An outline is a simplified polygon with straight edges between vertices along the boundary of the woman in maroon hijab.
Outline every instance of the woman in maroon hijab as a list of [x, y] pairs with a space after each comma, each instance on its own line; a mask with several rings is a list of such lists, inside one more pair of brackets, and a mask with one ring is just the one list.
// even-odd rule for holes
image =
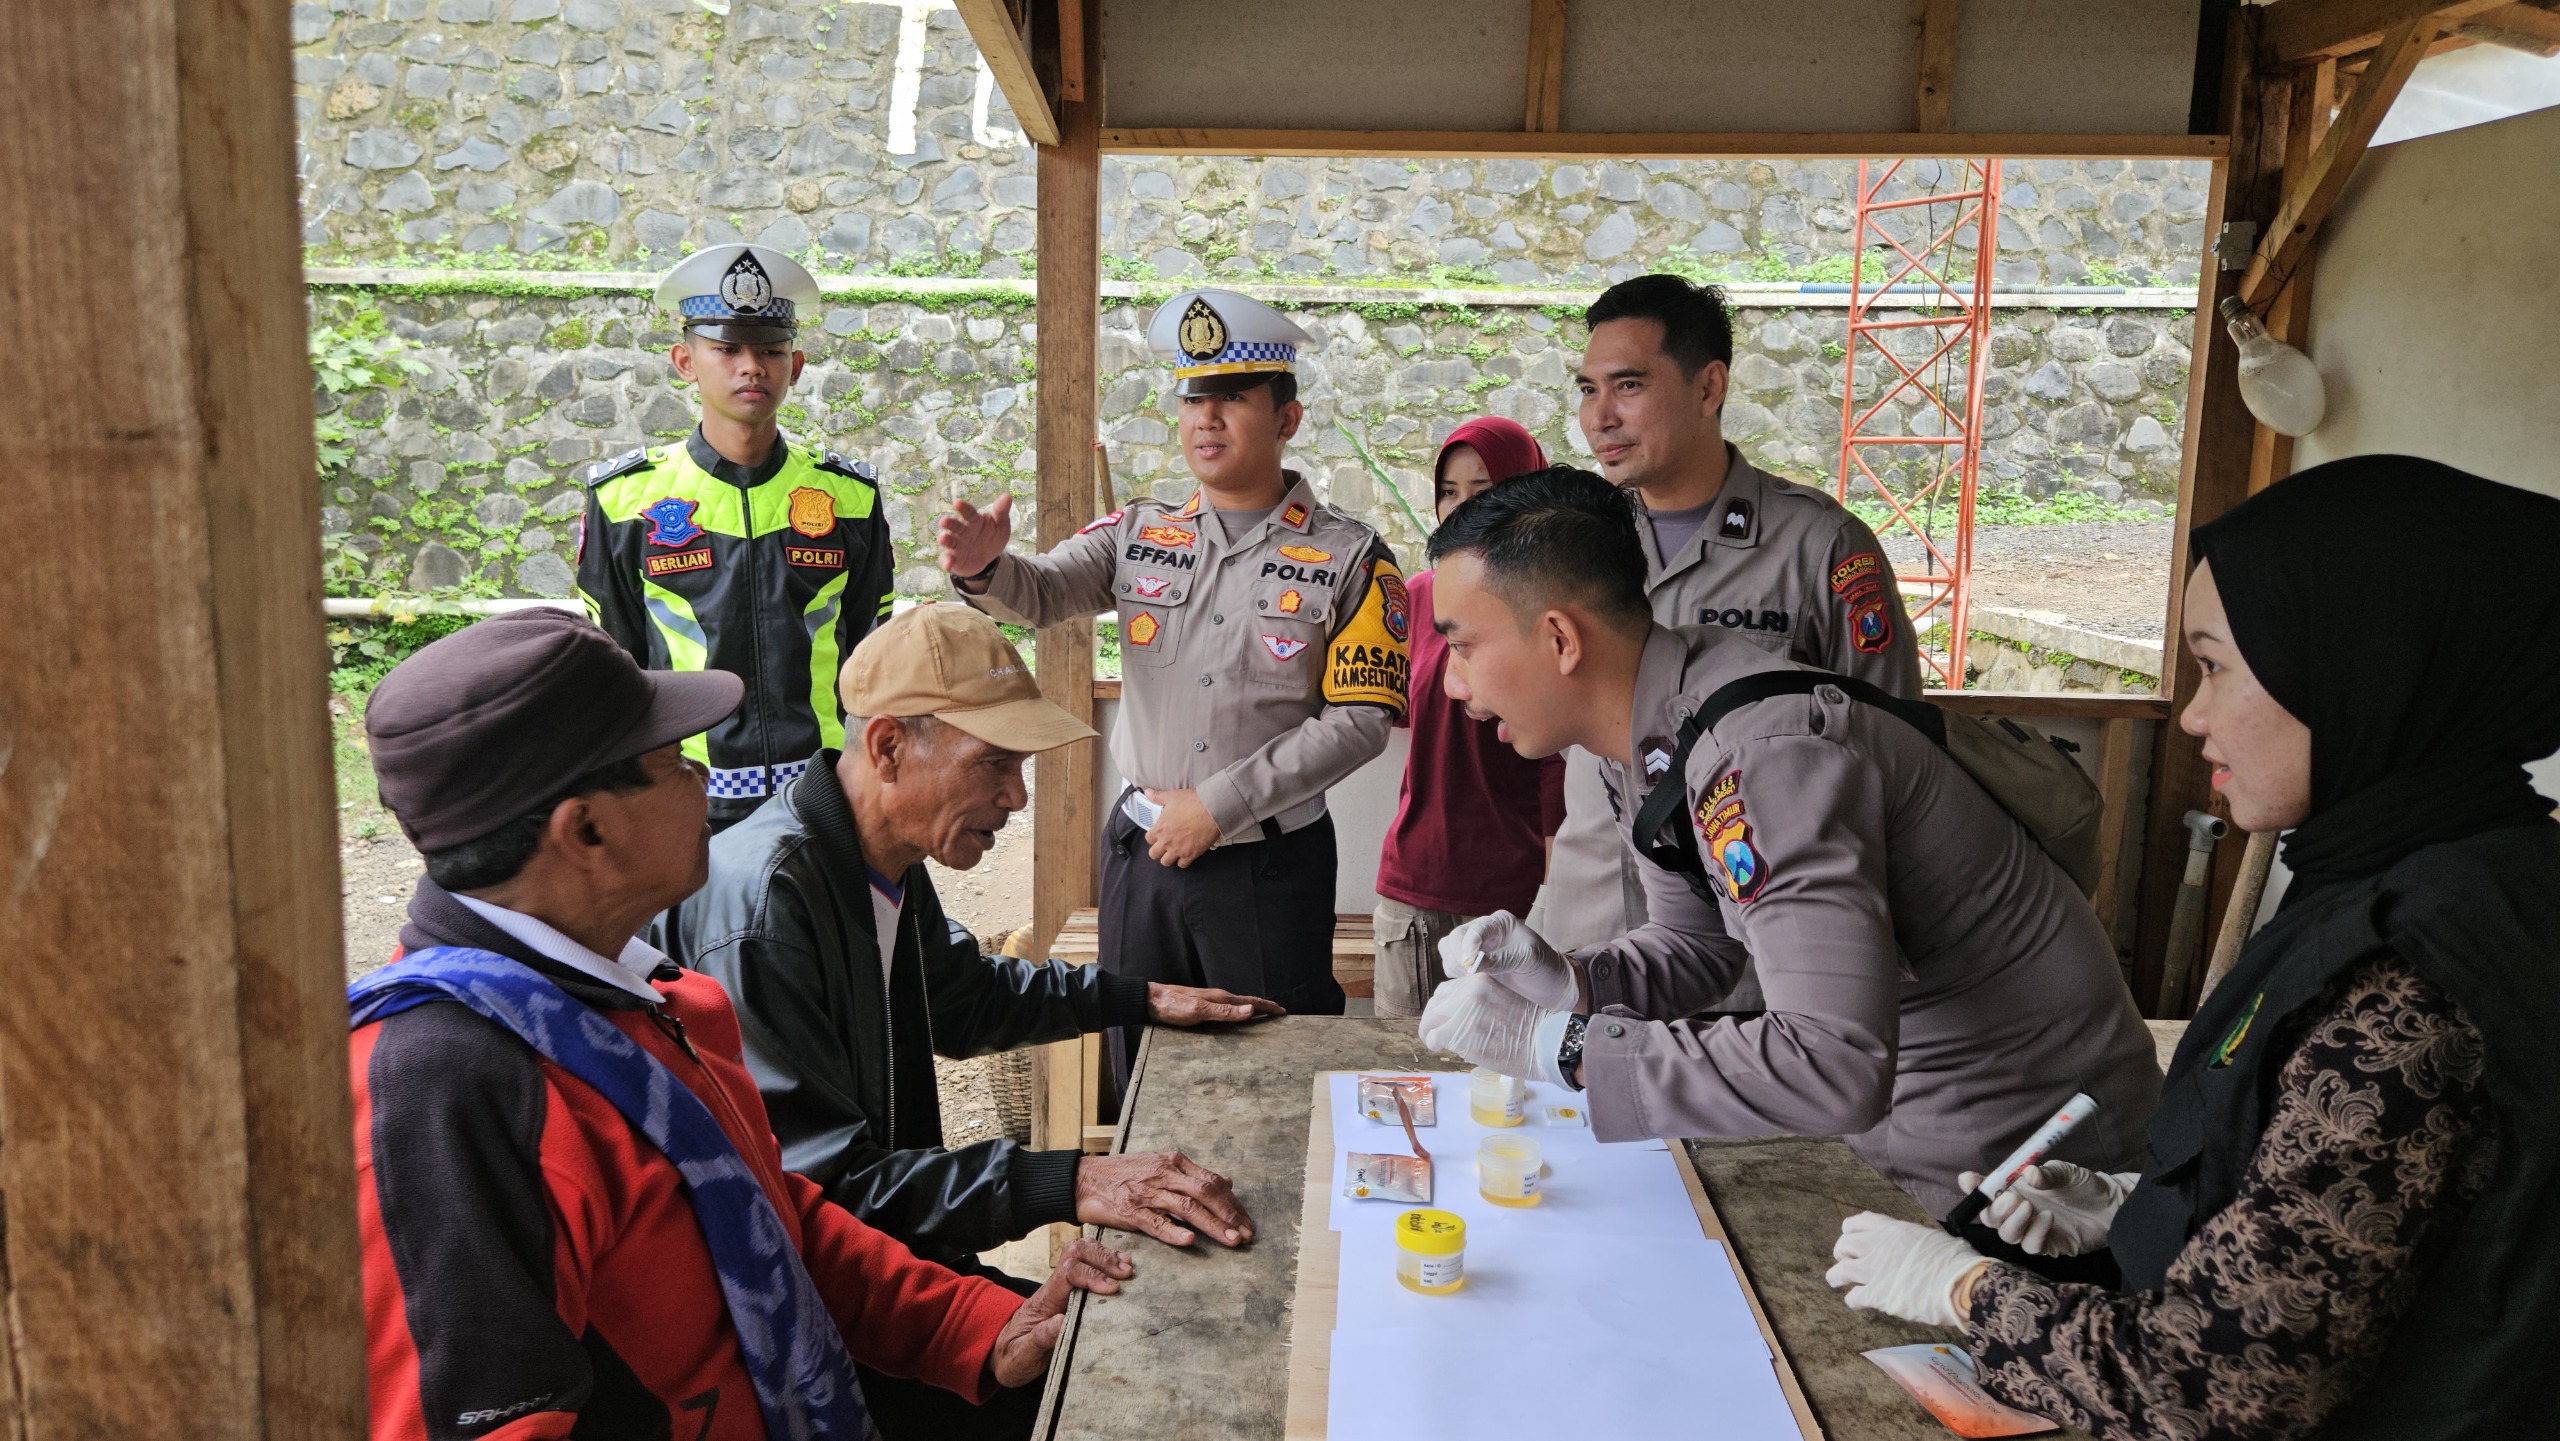
[[[1432, 625], [1432, 575], [1426, 571], [1410, 577], [1411, 643], [1408, 724], [1412, 742], [1396, 815], [1382, 849], [1373, 926], [1377, 947], [1375, 1015], [1414, 1018], [1442, 978], [1438, 942], [1464, 921], [1499, 910], [1527, 914], [1544, 876], [1547, 844], [1564, 816], [1562, 759], [1526, 760], [1498, 739], [1495, 722], [1471, 720], [1441, 689], [1447, 649]], [[1536, 439], [1518, 423], [1480, 416], [1457, 426], [1440, 448], [1434, 474], [1435, 520], [1502, 480], [1545, 468], [1547, 461]]]

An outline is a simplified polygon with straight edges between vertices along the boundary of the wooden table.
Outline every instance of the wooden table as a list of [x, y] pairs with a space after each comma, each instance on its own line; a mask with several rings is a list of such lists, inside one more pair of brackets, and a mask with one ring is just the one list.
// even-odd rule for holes
[[[1139, 1273], [1118, 1297], [1079, 1296], [1054, 1360], [1036, 1436], [1041, 1441], [1208, 1437], [1282, 1441], [1312, 1079], [1318, 1071], [1354, 1069], [1452, 1070], [1466, 1063], [1421, 1045], [1409, 1020], [1290, 1018], [1212, 1034], [1151, 1030], [1113, 1148], [1137, 1152], [1178, 1148], [1233, 1179], [1257, 1226], [1254, 1244], [1233, 1252], [1203, 1241], [1185, 1253], [1121, 1232], [1102, 1233], [1109, 1243], [1132, 1253]], [[1951, 1435], [1859, 1354], [1869, 1348], [1946, 1338], [1945, 1333], [1847, 1309], [1821, 1279], [1842, 1218], [1868, 1208], [1922, 1220], [1918, 1207], [1833, 1140], [1777, 1138], [1689, 1143], [1688, 1151], [1825, 1434], [1862, 1441], [1939, 1441]], [[1713, 1397], [1699, 1397], [1700, 1416], [1712, 1414]]]

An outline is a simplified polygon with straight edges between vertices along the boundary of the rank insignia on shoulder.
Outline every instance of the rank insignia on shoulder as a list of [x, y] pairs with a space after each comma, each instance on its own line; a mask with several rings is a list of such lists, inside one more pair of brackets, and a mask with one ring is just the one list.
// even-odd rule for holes
[[670, 549], [684, 546], [705, 533], [693, 518], [700, 502], [671, 496], [661, 498], [641, 508], [638, 515], [653, 524], [646, 540], [650, 545]]
[[1747, 540], [1753, 535], [1753, 511], [1749, 501], [1738, 497], [1730, 500], [1723, 511], [1718, 530], [1720, 538], [1731, 540]]
[[598, 485], [622, 475], [645, 468], [653, 462], [647, 448], [636, 448], [597, 462], [588, 468], [584, 482], [590, 486]]
[[1100, 516], [1080, 527], [1077, 533], [1081, 535], [1112, 527], [1120, 521], [1124, 513], [1120, 510], [1113, 510], [1107, 514]]
[[1196, 491], [1179, 510], [1172, 512], [1176, 518], [1195, 518], [1200, 512], [1204, 492]]
[[1658, 780], [1670, 770], [1673, 757], [1673, 747], [1670, 739], [1658, 737], [1648, 737], [1641, 743], [1640, 750], [1644, 774], [1648, 782]]
[[1310, 513], [1305, 503], [1291, 502], [1283, 511], [1280, 518], [1282, 524], [1294, 529], [1303, 530]]
[[877, 469], [869, 462], [857, 459], [851, 459], [831, 450], [822, 451], [819, 468], [851, 476], [876, 486], [878, 482]]

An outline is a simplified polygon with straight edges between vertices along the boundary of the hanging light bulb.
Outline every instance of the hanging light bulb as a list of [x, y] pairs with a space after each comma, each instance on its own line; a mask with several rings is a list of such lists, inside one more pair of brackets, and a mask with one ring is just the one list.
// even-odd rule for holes
[[2298, 437], [2318, 427], [2325, 414], [2325, 387], [2316, 365], [2302, 351], [2271, 336], [2260, 321], [2236, 295], [2224, 299], [2218, 308], [2239, 351], [2237, 381], [2243, 400], [2257, 421], [2284, 435]]

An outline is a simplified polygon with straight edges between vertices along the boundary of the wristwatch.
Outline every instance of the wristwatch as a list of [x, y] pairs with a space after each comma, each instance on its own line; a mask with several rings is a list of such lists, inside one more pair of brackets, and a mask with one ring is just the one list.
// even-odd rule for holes
[[1579, 1071], [1583, 1055], [1588, 1018], [1586, 1014], [1576, 1013], [1567, 1020], [1557, 1056], [1557, 1070], [1575, 1090], [1585, 1089], [1580, 1080]]
[[984, 592], [968, 590], [969, 586], [982, 586], [989, 581], [1003, 559], [1003, 554], [999, 553], [997, 557], [976, 572], [966, 576], [955, 576], [954, 580], [957, 587], [969, 594], [980, 594]]

